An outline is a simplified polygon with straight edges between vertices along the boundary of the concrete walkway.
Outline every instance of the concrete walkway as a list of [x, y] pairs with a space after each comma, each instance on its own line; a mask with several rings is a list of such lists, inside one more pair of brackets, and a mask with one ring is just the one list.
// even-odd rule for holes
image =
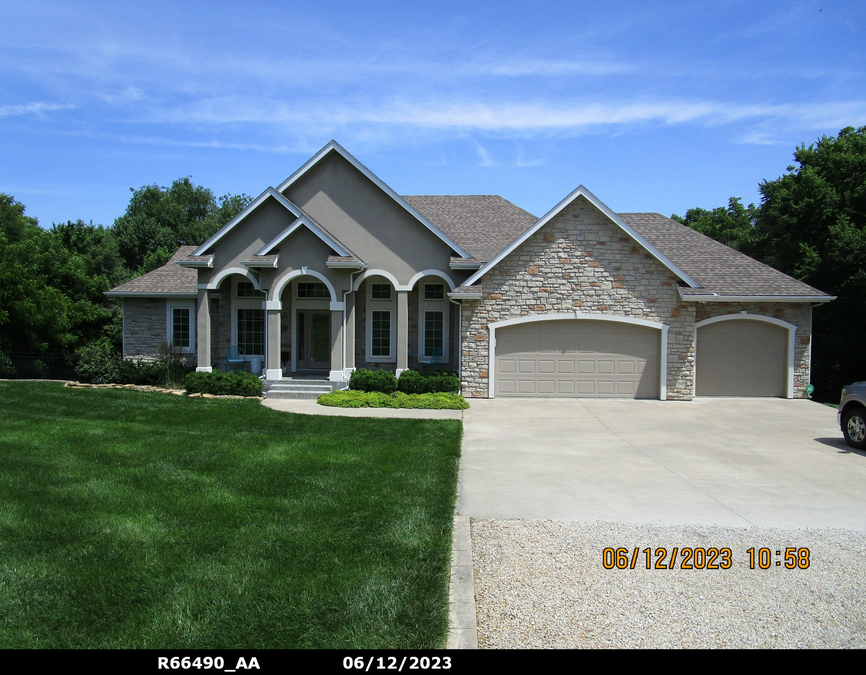
[[263, 399], [262, 404], [275, 410], [300, 414], [332, 416], [390, 418], [413, 419], [462, 419], [464, 411], [456, 410], [393, 409], [389, 408], [342, 408], [319, 405], [315, 400], [269, 399]]

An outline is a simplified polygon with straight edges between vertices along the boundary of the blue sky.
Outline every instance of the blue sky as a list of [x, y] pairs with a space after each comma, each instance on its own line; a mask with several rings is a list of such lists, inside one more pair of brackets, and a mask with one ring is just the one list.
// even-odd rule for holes
[[794, 147], [866, 122], [866, 3], [860, 2], [527, 2], [142, 2], [0, 2], [4, 25], [0, 59], [0, 191], [14, 195], [43, 226], [73, 218], [108, 225], [125, 210], [132, 188], [188, 177], [220, 194], [245, 192], [253, 197], [284, 179], [333, 137], [400, 194], [499, 194], [540, 216], [581, 183], [616, 211], [686, 212], [687, 208], [724, 206], [731, 195], [756, 202], [758, 182], [780, 176], [791, 162]]

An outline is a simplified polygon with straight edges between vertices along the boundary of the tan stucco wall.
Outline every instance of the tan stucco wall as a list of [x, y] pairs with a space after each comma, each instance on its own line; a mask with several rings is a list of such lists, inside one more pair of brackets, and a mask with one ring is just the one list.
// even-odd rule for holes
[[332, 152], [286, 190], [286, 196], [313, 216], [366, 263], [369, 269], [383, 269], [393, 274], [401, 285], [406, 285], [416, 273], [426, 269], [438, 269], [449, 274], [450, 248], [377, 186], [337, 153]]
[[223, 270], [234, 267], [243, 267], [238, 261], [248, 259], [295, 221], [295, 217], [273, 198], [269, 198], [245, 219], [224, 235], [213, 247], [214, 260], [212, 268], [199, 269], [198, 284], [208, 283]]

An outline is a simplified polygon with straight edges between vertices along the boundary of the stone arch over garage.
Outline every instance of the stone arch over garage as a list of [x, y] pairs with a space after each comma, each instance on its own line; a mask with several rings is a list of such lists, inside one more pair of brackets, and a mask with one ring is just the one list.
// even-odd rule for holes
[[695, 323], [695, 396], [774, 396], [793, 398], [793, 390], [796, 325], [780, 319], [744, 312], [716, 316]]
[[[523, 393], [517, 388], [506, 393], [500, 388], [500, 395], [544, 397], [656, 397], [664, 401], [667, 393], [667, 342], [669, 326], [663, 323], [628, 317], [577, 312], [522, 316], [489, 324], [489, 375], [488, 396], [495, 399], [498, 385], [505, 382], [504, 368], [513, 366], [515, 375], [525, 364], [527, 372], [522, 375], [526, 388]], [[595, 351], [580, 357], [577, 349], [571, 356], [561, 354], [563, 345], [570, 343], [572, 339], [585, 341], [588, 345], [603, 342], [622, 344], [624, 353]], [[497, 334], [515, 343], [499, 349]], [[644, 372], [648, 373], [647, 382], [653, 381], [651, 393], [641, 383]], [[506, 359], [504, 349], [516, 355], [514, 359]], [[539, 342], [534, 346], [532, 331], [537, 332]], [[629, 382], [635, 384], [634, 391], [629, 392]], [[650, 371], [642, 370], [648, 363]]]

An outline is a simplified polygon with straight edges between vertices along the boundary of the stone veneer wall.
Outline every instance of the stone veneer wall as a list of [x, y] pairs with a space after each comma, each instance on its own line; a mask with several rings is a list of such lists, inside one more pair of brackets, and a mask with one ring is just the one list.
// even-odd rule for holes
[[793, 398], [809, 398], [804, 389], [810, 380], [811, 352], [811, 305], [807, 303], [741, 303], [714, 302], [710, 303], [696, 303], [695, 322], [722, 315], [737, 314], [743, 312], [777, 318], [797, 326], [794, 338], [795, 352], [794, 359]]
[[[167, 346], [168, 319], [165, 298], [123, 298], [123, 358], [132, 360], [148, 362], [156, 359], [160, 349]], [[184, 360], [190, 365], [195, 365], [196, 353], [183, 354]], [[191, 319], [195, 322], [195, 308]]]
[[464, 302], [462, 379], [464, 396], [488, 397], [489, 323], [517, 317], [557, 313], [578, 312], [638, 318], [669, 325], [668, 346], [667, 399], [690, 400], [694, 394], [694, 306], [679, 301], [676, 276], [581, 196], [505, 258], [482, 278], [482, 301]]
[[167, 327], [166, 300], [162, 298], [123, 298], [123, 357], [148, 361], [153, 360], [156, 356], [159, 348], [166, 344], [167, 336]]

